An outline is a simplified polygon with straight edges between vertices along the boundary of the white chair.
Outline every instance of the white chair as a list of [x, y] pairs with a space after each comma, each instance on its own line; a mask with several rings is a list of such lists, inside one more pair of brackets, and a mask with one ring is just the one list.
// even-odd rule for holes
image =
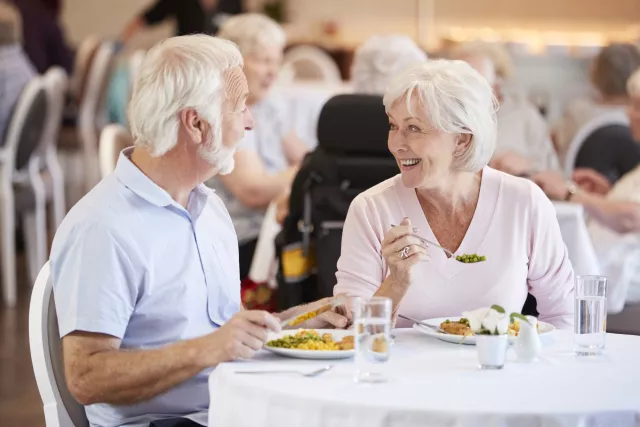
[[334, 60], [325, 52], [321, 49], [314, 46], [295, 46], [284, 53], [283, 72], [285, 75], [293, 70], [294, 80], [314, 80], [336, 85], [342, 82], [340, 71]]
[[99, 175], [98, 152], [99, 134], [107, 123], [105, 104], [105, 93], [115, 51], [113, 43], [109, 42], [103, 42], [98, 49], [91, 64], [83, 96], [79, 107], [77, 127], [82, 151], [85, 191], [89, 191], [100, 179]]
[[142, 64], [146, 55], [146, 50], [137, 50], [133, 52], [129, 58], [129, 73], [130, 91], [133, 92], [133, 86], [139, 77]]
[[582, 146], [587, 138], [595, 131], [603, 127], [611, 125], [629, 125], [629, 119], [625, 112], [621, 110], [615, 110], [598, 115], [581, 127], [572, 140], [568, 148], [563, 167], [563, 172], [566, 179], [571, 179], [575, 166], [575, 162]]
[[65, 198], [64, 175], [58, 159], [57, 144], [64, 113], [65, 98], [69, 83], [67, 73], [60, 67], [52, 67], [44, 76], [44, 81], [49, 101], [49, 107], [44, 139], [40, 154], [43, 169], [50, 184], [47, 188], [47, 198], [52, 200], [53, 210], [51, 229], [54, 233], [62, 221], [66, 212]]
[[21, 215], [23, 219], [28, 268], [33, 281], [38, 271], [46, 261], [47, 244], [46, 229], [46, 195], [40, 172], [39, 160], [36, 154], [42, 143], [48, 110], [48, 101], [43, 78], [37, 77], [25, 87], [13, 111], [4, 143], [0, 150], [0, 223], [2, 262], [3, 294], [5, 303], [11, 307], [16, 303], [16, 251], [15, 242], [16, 214]]
[[120, 125], [116, 124], [110, 124], [104, 128], [100, 136], [99, 149], [99, 161], [101, 178], [103, 178], [115, 170], [115, 169], [120, 152], [124, 149], [133, 145], [133, 140], [130, 133]]
[[89, 425], [83, 406], [78, 403], [69, 392], [64, 375], [61, 341], [59, 334], [55, 305], [50, 277], [50, 269], [48, 261], [41, 270], [36, 280], [31, 297], [29, 313], [29, 337], [31, 357], [37, 385], [43, 403], [46, 427], [85, 427]]
[[275, 238], [282, 228], [276, 221], [277, 205], [273, 201], [269, 206], [266, 212], [257, 241], [256, 247], [248, 276], [255, 283], [268, 283], [272, 288], [276, 287], [275, 277], [277, 272], [277, 261], [275, 251]]

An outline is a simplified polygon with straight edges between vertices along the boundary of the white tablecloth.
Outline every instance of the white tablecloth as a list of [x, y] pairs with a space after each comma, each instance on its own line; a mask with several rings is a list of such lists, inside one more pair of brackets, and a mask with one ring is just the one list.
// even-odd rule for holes
[[597, 275], [602, 274], [598, 259], [587, 228], [585, 220], [583, 207], [578, 204], [554, 202], [554, 206], [556, 210], [557, 217], [562, 235], [568, 250], [569, 256], [575, 272], [580, 275]]
[[209, 426], [294, 427], [408, 427], [429, 426], [446, 427], [640, 427], [640, 337], [608, 334], [605, 355], [581, 359], [573, 355], [573, 332], [557, 331], [544, 339], [543, 360], [534, 364], [520, 364], [513, 361], [515, 355], [509, 350], [509, 361], [501, 371], [478, 370], [475, 347], [441, 342], [410, 329], [395, 330], [396, 337], [388, 367], [390, 379], [387, 383], [369, 385], [353, 383], [353, 360], [329, 361], [336, 367], [316, 379], [293, 375], [238, 375], [233, 372], [239, 369], [298, 369], [305, 372], [327, 365], [327, 361], [309, 361], [279, 358], [266, 352], [259, 354], [255, 361], [223, 364], [212, 372], [209, 383], [210, 399]]

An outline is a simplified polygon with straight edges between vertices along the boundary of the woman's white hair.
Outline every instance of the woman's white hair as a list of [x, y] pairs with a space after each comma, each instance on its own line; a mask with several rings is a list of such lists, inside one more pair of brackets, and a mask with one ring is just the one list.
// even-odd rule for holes
[[378, 35], [370, 38], [356, 50], [351, 73], [354, 92], [377, 95], [382, 95], [393, 77], [408, 67], [427, 60], [427, 55], [411, 38], [401, 35]]
[[239, 48], [243, 55], [250, 54], [264, 47], [277, 46], [284, 49], [286, 42], [286, 34], [279, 24], [267, 16], [255, 13], [247, 13], [233, 16], [224, 22], [217, 35], [217, 36], [234, 42]]
[[395, 102], [404, 101], [411, 115], [418, 115], [411, 108], [412, 97], [417, 97], [418, 104], [432, 127], [447, 133], [472, 135], [471, 144], [465, 153], [458, 158], [458, 169], [476, 173], [487, 165], [495, 149], [497, 128], [496, 119], [497, 102], [490, 86], [485, 78], [465, 62], [457, 60], [432, 60], [425, 63], [411, 67], [393, 79], [384, 96], [383, 101], [387, 112]]
[[640, 97], [640, 67], [630, 76], [627, 82], [627, 89], [629, 96], [636, 97]]
[[212, 127], [214, 147], [221, 143], [222, 134], [221, 125], [222, 103], [224, 96], [224, 72], [229, 69], [243, 66], [243, 59], [237, 47], [229, 41], [205, 35], [190, 35], [170, 38], [154, 46], [146, 55], [138, 78], [134, 85], [132, 98], [129, 107], [129, 120], [136, 145], [147, 148], [153, 156], [162, 156], [176, 145], [180, 121], [179, 112], [189, 108], [195, 109]]

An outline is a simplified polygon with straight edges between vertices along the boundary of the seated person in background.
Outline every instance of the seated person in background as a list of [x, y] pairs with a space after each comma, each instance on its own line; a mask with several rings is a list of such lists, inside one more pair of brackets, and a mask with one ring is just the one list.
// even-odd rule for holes
[[278, 197], [289, 192], [291, 183], [308, 148], [292, 131], [286, 117], [285, 106], [269, 93], [276, 80], [281, 65], [286, 39], [284, 31], [276, 22], [265, 16], [257, 14], [243, 14], [230, 18], [221, 28], [219, 36], [237, 44], [244, 57], [245, 64], [244, 69], [249, 87], [248, 105], [254, 117], [255, 127], [253, 131], [246, 134], [244, 139], [238, 146], [234, 157], [236, 166], [232, 173], [216, 178], [208, 183], [224, 201], [234, 222], [240, 247], [240, 263], [241, 279], [247, 278], [266, 207]]
[[37, 74], [35, 70], [25, 54], [21, 45], [22, 35], [20, 12], [14, 7], [7, 3], [0, 2], [0, 141], [4, 141], [14, 107], [24, 88]]
[[[626, 89], [626, 83], [633, 72], [640, 67], [640, 53], [636, 47], [630, 44], [621, 44], [615, 43], [603, 48], [593, 60], [590, 75], [591, 82], [598, 94], [592, 99], [580, 99], [569, 105], [559, 122], [554, 125], [552, 131], [554, 143], [563, 166], [572, 142], [581, 129], [591, 123], [596, 124], [599, 118], [610, 116], [617, 119], [617, 126], [612, 126], [605, 130], [591, 135], [591, 141], [585, 142], [586, 152], [575, 167], [597, 167], [602, 171], [611, 162], [606, 160], [603, 166], [597, 158], [598, 154], [590, 154], [594, 152], [602, 153], [602, 150], [595, 150], [592, 145], [605, 145], [614, 152], [624, 152], [629, 146], [629, 134], [627, 130], [621, 128], [620, 124], [625, 124], [625, 110], [628, 100]], [[610, 154], [604, 159], [611, 159]]]
[[[502, 83], [509, 75], [507, 71], [512, 69], [511, 60], [508, 53], [501, 47], [480, 43], [471, 43], [459, 47], [454, 53], [454, 58], [466, 61], [486, 78], [494, 89], [494, 93], [499, 103], [499, 108], [496, 114], [497, 118], [497, 132], [496, 151], [490, 163], [496, 169], [518, 176], [531, 174], [535, 170], [558, 170], [560, 166], [549, 133], [548, 126], [536, 107], [521, 95], [502, 92]], [[503, 62], [499, 75], [497, 63]]]
[[39, 73], [44, 74], [51, 66], [61, 66], [70, 76], [73, 71], [74, 53], [67, 43], [59, 21], [60, 3], [42, 0], [11, 0], [21, 12], [23, 27], [24, 50]]
[[[561, 328], [571, 328], [573, 324], [573, 271], [552, 204], [540, 189], [529, 180], [512, 176], [487, 167], [496, 145], [495, 99], [489, 84], [478, 72], [463, 61], [432, 60], [408, 70], [395, 78], [385, 92], [384, 103], [389, 119], [389, 149], [396, 159], [402, 173], [358, 195], [351, 205], [344, 226], [341, 254], [334, 293], [361, 297], [382, 296], [392, 298], [394, 318], [400, 313], [420, 319], [455, 315], [479, 307], [500, 304], [508, 311], [520, 312], [529, 291], [536, 297], [540, 319]], [[478, 254], [486, 257], [486, 261], [473, 264], [464, 264], [450, 257], [442, 249], [428, 247], [421, 238], [433, 241], [457, 255]], [[407, 322], [398, 320], [399, 327], [408, 326]]]
[[[551, 199], [566, 200], [583, 205], [586, 211], [593, 219], [589, 225], [589, 231], [600, 261], [603, 274], [609, 278], [607, 293], [608, 312], [615, 313], [621, 311], [625, 303], [640, 303], [640, 164], [627, 173], [608, 191], [606, 179], [594, 171], [584, 170], [575, 172], [574, 177], [577, 185], [566, 181], [559, 174], [549, 173], [542, 173], [533, 177]], [[640, 145], [640, 69], [633, 74], [628, 83], [629, 101], [628, 113], [634, 138]]]
[[[392, 77], [409, 67], [413, 65], [427, 61], [428, 57], [424, 51], [409, 37], [401, 35], [378, 35], [370, 38], [355, 51], [351, 72], [354, 93], [380, 96], [380, 102], [382, 102], [382, 96]], [[285, 194], [277, 201], [277, 221], [282, 225], [289, 212], [290, 203], [289, 194]], [[292, 202], [300, 204], [300, 200]]]
[[425, 52], [409, 37], [402, 35], [378, 35], [370, 38], [355, 51], [351, 72], [354, 93], [377, 95], [382, 96], [391, 78], [410, 66], [426, 61], [428, 58]]
[[156, 25], [172, 18], [176, 20], [176, 28], [175, 35], [184, 35], [202, 33], [213, 35], [217, 34], [219, 22], [227, 15], [242, 13], [240, 0], [157, 0], [141, 14], [128, 23], [120, 37], [121, 42], [125, 44], [144, 28]]
[[[237, 242], [231, 219], [221, 200], [201, 183], [214, 175], [230, 173], [234, 166], [233, 149], [253, 123], [246, 105], [248, 90], [240, 53], [231, 42], [203, 35], [170, 38], [148, 51], [130, 103], [130, 121], [136, 145], [121, 154], [116, 169], [72, 208], [55, 235], [51, 256], [51, 269], [67, 385], [78, 402], [85, 405], [90, 425], [147, 427], [162, 419], [162, 426], [207, 425], [208, 391], [208, 372], [219, 363], [251, 357], [265, 342], [268, 331], [280, 331], [280, 316], [298, 315], [304, 307], [293, 308], [280, 315], [244, 310], [240, 303]], [[335, 312], [328, 312], [302, 327], [345, 326], [348, 320]]]

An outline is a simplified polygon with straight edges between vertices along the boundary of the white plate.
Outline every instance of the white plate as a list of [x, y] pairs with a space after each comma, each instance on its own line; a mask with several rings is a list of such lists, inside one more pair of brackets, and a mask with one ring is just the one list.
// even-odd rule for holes
[[[465, 337], [456, 335], [442, 333], [414, 323], [413, 328], [424, 334], [437, 338], [443, 341], [459, 344], [476, 345], [476, 336], [469, 336]], [[439, 327], [441, 323], [448, 319], [452, 321], [457, 321], [462, 317], [458, 316], [453, 316], [449, 317], [445, 317], [423, 320], [421, 321], [427, 324]], [[552, 325], [546, 322], [538, 321], [539, 325], [539, 330], [538, 328], [539, 335], [544, 335], [553, 332], [556, 328]], [[517, 337], [510, 337], [510, 342], [514, 342]]]
[[[313, 350], [305, 350], [278, 348], [265, 345], [265, 349], [279, 355], [294, 358], [322, 360], [331, 359], [342, 359], [354, 357], [355, 350], [341, 350], [335, 351]], [[322, 329], [314, 329], [318, 334], [322, 335], [325, 333], [329, 333], [333, 335], [335, 341], [341, 341], [344, 336], [354, 335], [353, 331], [344, 330]], [[284, 330], [277, 334], [270, 334], [268, 341], [275, 339], [281, 338], [288, 335], [295, 335], [299, 330]]]

